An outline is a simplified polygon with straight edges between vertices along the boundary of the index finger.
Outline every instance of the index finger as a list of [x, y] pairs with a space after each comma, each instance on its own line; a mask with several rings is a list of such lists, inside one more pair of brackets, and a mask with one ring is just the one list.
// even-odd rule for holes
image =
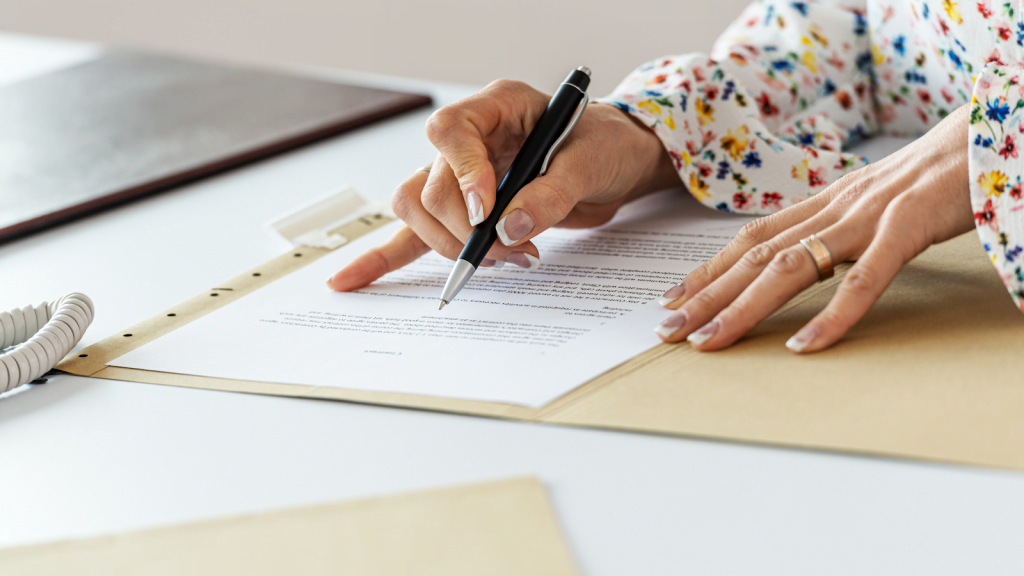
[[829, 197], [823, 192], [811, 198], [773, 214], [757, 218], [744, 225], [735, 238], [724, 248], [708, 261], [686, 276], [685, 280], [669, 288], [663, 296], [659, 298], [659, 303], [668, 309], [677, 309], [729, 271], [753, 248], [766, 242], [780, 234], [812, 218], [824, 210], [828, 203]]
[[430, 251], [430, 247], [407, 226], [403, 226], [386, 243], [359, 256], [341, 270], [328, 278], [327, 284], [330, 289], [341, 292], [352, 291], [366, 286], [386, 274], [409, 264]]

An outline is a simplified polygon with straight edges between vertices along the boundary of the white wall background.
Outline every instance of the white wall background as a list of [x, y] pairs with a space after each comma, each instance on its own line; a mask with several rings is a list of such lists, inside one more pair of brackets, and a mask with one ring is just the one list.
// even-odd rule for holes
[[707, 51], [720, 31], [739, 13], [748, 0], [503, 0], [101, 0], [0, 0], [0, 30], [115, 43], [260, 64], [306, 64], [480, 85], [499, 77], [521, 79], [549, 91], [573, 68], [584, 63], [594, 70], [593, 94], [605, 94], [636, 65], [664, 54]]

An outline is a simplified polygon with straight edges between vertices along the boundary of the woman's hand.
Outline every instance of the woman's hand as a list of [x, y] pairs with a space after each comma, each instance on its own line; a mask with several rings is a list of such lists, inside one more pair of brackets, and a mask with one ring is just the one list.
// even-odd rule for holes
[[799, 241], [815, 233], [829, 249], [834, 263], [856, 260], [827, 306], [785, 344], [794, 352], [814, 352], [834, 344], [866, 313], [905, 263], [934, 243], [945, 241], [974, 228], [969, 194], [967, 157], [969, 106], [962, 106], [918, 140], [883, 160], [846, 175], [813, 198], [768, 217], [750, 222], [724, 250], [688, 276], [683, 283], [668, 290], [662, 300], [666, 307], [677, 310], [655, 329], [665, 342], [679, 342], [685, 338], [699, 350], [715, 350], [731, 345], [767, 316], [819, 279], [815, 262]]
[[[339, 291], [355, 290], [398, 268], [405, 266], [432, 249], [455, 261], [475, 226], [488, 217], [494, 205], [497, 185], [551, 98], [523, 83], [500, 79], [473, 96], [435, 112], [427, 122], [427, 136], [439, 152], [428, 174], [419, 170], [397, 188], [392, 197], [392, 209], [407, 225], [385, 244], [361, 256], [328, 280], [328, 286]], [[487, 254], [484, 265], [507, 261], [529, 269], [538, 265], [540, 254], [530, 239], [549, 227], [590, 228], [609, 221], [621, 205], [642, 195], [680, 183], [670, 158], [654, 133], [611, 105], [594, 104], [586, 108], [572, 134], [552, 159], [548, 172], [523, 188], [507, 207], [499, 223], [500, 239]]]

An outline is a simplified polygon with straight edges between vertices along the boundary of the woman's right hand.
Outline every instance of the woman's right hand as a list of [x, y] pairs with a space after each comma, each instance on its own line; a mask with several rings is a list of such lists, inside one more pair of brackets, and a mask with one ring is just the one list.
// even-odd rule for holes
[[[364, 254], [329, 279], [328, 286], [337, 291], [360, 289], [387, 273], [407, 265], [432, 249], [452, 260], [457, 259], [474, 226], [488, 217], [494, 206], [497, 185], [551, 98], [521, 82], [498, 80], [473, 96], [436, 111], [427, 122], [426, 134], [439, 153], [428, 173], [417, 171], [394, 191], [391, 208], [407, 224], [389, 242]], [[621, 205], [644, 194], [680, 183], [672, 161], [654, 133], [617, 108], [599, 103], [586, 108], [573, 132], [552, 159], [547, 173], [525, 186], [507, 206], [499, 223], [500, 239], [489, 251], [484, 266], [500, 260], [531, 269], [539, 264], [540, 253], [530, 239], [551, 226], [578, 228], [598, 226], [610, 220]]]

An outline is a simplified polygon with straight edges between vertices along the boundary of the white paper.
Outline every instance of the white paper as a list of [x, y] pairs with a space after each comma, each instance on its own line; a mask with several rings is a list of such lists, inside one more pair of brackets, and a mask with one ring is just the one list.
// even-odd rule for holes
[[722, 248], [749, 219], [704, 208], [683, 191], [673, 190], [649, 196], [625, 207], [611, 223], [593, 230], [548, 230], [535, 239], [543, 262], [537, 270], [525, 270], [510, 264], [501, 269], [481, 268], [451, 304], [438, 312], [439, 295], [453, 263], [433, 253], [355, 293], [337, 293], [327, 290], [324, 280], [364, 251], [385, 241], [399, 223], [384, 227], [251, 294], [111, 362], [114, 366], [233, 379], [428, 395], [540, 407], [660, 342], [652, 329], [669, 314], [655, 302], [664, 291]]

